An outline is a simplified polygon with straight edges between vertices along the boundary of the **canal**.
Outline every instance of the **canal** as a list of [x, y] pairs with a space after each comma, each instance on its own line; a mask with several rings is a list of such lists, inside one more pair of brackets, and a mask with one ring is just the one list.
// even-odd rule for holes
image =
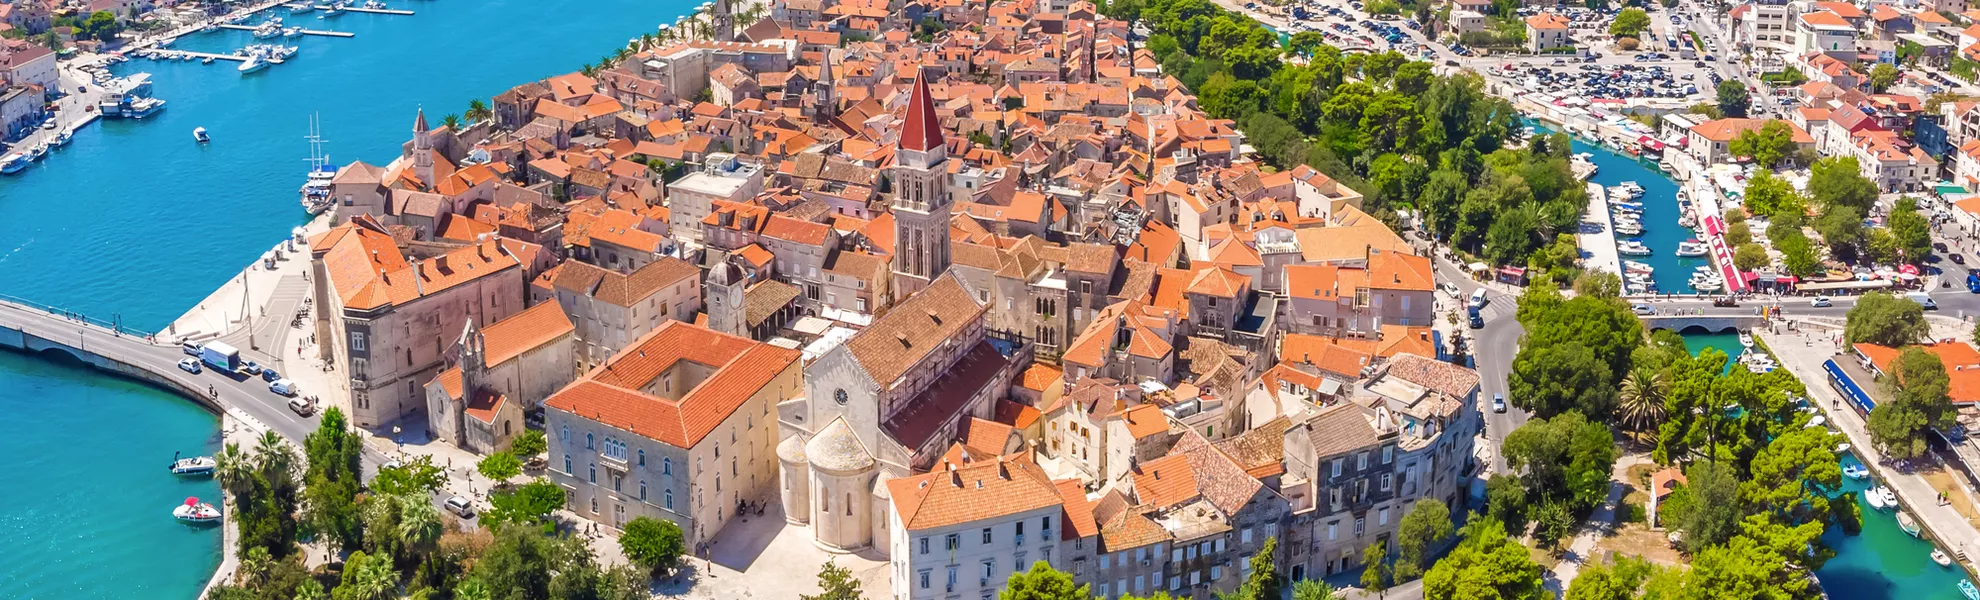
[[[1622, 260], [1631, 260], [1646, 263], [1654, 269], [1653, 278], [1660, 292], [1689, 294], [1695, 291], [1689, 284], [1690, 276], [1697, 267], [1709, 265], [1709, 260], [1704, 257], [1677, 257], [1676, 252], [1679, 242], [1696, 239], [1694, 231], [1678, 224], [1682, 215], [1677, 200], [1680, 185], [1650, 163], [1575, 136], [1572, 142], [1573, 153], [1589, 153], [1598, 171], [1588, 180], [1609, 189], [1625, 182], [1635, 182], [1645, 190], [1639, 201], [1643, 204], [1642, 224], [1643, 234], [1634, 236], [1617, 235], [1617, 241], [1635, 240], [1641, 242], [1653, 252], [1650, 256], [1622, 256]], [[1559, 130], [1541, 122], [1529, 119], [1526, 124], [1539, 130], [1551, 133]]]

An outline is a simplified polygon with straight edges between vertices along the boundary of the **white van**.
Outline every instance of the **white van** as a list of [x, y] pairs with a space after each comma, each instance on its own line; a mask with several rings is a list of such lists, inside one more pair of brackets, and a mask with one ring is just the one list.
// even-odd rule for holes
[[1922, 306], [1925, 310], [1937, 310], [1936, 304], [1928, 294], [1923, 292], [1910, 292], [1905, 295], [1905, 298], [1917, 303]]
[[269, 388], [271, 392], [284, 396], [291, 396], [297, 394], [297, 387], [294, 382], [288, 379], [279, 379], [270, 383]]
[[1488, 301], [1487, 296], [1487, 292], [1485, 288], [1480, 288], [1471, 295], [1469, 302], [1471, 308], [1476, 309], [1484, 307]]

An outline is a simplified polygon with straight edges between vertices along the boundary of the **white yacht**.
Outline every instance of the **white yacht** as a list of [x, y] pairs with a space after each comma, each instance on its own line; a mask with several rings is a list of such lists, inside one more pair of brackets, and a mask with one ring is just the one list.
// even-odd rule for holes
[[1699, 292], [1711, 293], [1723, 290], [1724, 284], [1722, 280], [1715, 278], [1693, 278], [1689, 283], [1692, 288]]
[[1621, 221], [1616, 223], [1614, 228], [1616, 233], [1623, 235], [1635, 236], [1641, 235], [1644, 231], [1640, 224], [1632, 221]]
[[237, 67], [238, 72], [244, 75], [260, 71], [268, 67], [269, 63], [264, 60], [258, 53], [250, 53], [245, 60]]
[[1629, 260], [1621, 261], [1628, 272], [1635, 272], [1654, 273], [1654, 268], [1650, 265], [1639, 261]]
[[1680, 242], [1676, 251], [1676, 255], [1680, 257], [1699, 257], [1706, 256], [1709, 252], [1709, 247], [1706, 243], [1696, 240], [1687, 240], [1689, 241]]
[[1738, 335], [1738, 339], [1742, 346], [1747, 349], [1750, 349], [1754, 347], [1754, 341], [1751, 332], [1740, 332]]
[[1895, 509], [1900, 505], [1892, 490], [1884, 485], [1880, 485], [1875, 488], [1874, 492], [1882, 502], [1883, 506], [1888, 508]]
[[204, 127], [196, 127], [192, 134], [197, 143], [205, 143], [210, 142], [210, 137]]
[[179, 458], [175, 453], [175, 459], [170, 465], [170, 472], [176, 475], [211, 475], [217, 466], [217, 461], [211, 456], [202, 456]]
[[210, 504], [200, 502], [197, 497], [188, 497], [186, 502], [173, 510], [173, 517], [182, 522], [203, 524], [220, 522], [221, 514], [219, 509]]
[[1648, 256], [1652, 254], [1651, 250], [1640, 241], [1629, 240], [1618, 243], [1618, 250], [1619, 254], [1627, 256]]
[[1863, 490], [1863, 497], [1866, 503], [1872, 508], [1878, 510], [1883, 510], [1888, 506], [1883, 497], [1879, 492], [1881, 486], [1876, 489], [1867, 489]]

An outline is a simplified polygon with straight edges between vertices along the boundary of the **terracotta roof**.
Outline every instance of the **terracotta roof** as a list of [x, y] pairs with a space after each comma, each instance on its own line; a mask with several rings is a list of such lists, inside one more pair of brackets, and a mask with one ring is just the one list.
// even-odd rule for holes
[[1035, 391], [1045, 391], [1051, 386], [1062, 385], [1064, 374], [1062, 370], [1053, 367], [1044, 363], [1033, 363], [1021, 376], [1020, 386]]
[[1123, 419], [1131, 436], [1136, 440], [1142, 440], [1154, 435], [1166, 433], [1170, 427], [1166, 416], [1159, 408], [1152, 404], [1142, 404], [1131, 408], [1123, 413]]
[[699, 269], [677, 258], [663, 257], [629, 273], [620, 273], [577, 261], [566, 261], [559, 266], [551, 283], [555, 287], [621, 307], [629, 307], [648, 299], [664, 288], [685, 282], [695, 286], [699, 285]]
[[1560, 15], [1549, 13], [1542, 13], [1526, 18], [1526, 24], [1530, 27], [1536, 29], [1568, 29], [1571, 25], [1571, 21]]
[[1093, 503], [1086, 498], [1081, 481], [1074, 479], [1064, 479], [1053, 482], [1055, 488], [1059, 492], [1064, 509], [1061, 521], [1066, 525], [1062, 529], [1062, 539], [1076, 539], [1096, 536], [1100, 534], [1100, 528], [1094, 517]]
[[574, 326], [557, 302], [542, 302], [537, 305], [486, 327], [481, 332], [484, 340], [485, 364], [491, 366], [502, 364], [522, 354], [573, 332]]
[[940, 528], [998, 518], [1062, 505], [1063, 500], [1058, 489], [1040, 467], [1027, 461], [980, 461], [949, 470], [886, 481], [886, 485], [903, 528], [912, 531]]
[[769, 217], [762, 230], [762, 235], [803, 245], [814, 246], [823, 246], [832, 232], [831, 226], [820, 223], [801, 220], [774, 214]]
[[1361, 370], [1373, 363], [1373, 354], [1350, 348], [1332, 339], [1314, 335], [1287, 333], [1282, 338], [1279, 356], [1285, 361], [1312, 365], [1321, 369], [1349, 377], [1359, 377]]
[[1248, 430], [1236, 437], [1214, 442], [1217, 447], [1244, 467], [1248, 475], [1258, 478], [1284, 474], [1284, 438], [1292, 423], [1288, 418], [1281, 416]]
[[1196, 479], [1189, 457], [1181, 454], [1172, 454], [1140, 464], [1133, 476], [1134, 488], [1141, 504], [1159, 509], [1166, 508], [1187, 502], [1199, 496]]
[[900, 145], [904, 149], [925, 152], [942, 147], [944, 143], [941, 127], [931, 94], [927, 85], [925, 73], [916, 78], [906, 115]]
[[1463, 399], [1478, 389], [1480, 378], [1475, 370], [1450, 363], [1412, 354], [1400, 354], [1389, 360], [1386, 370], [1386, 376], [1399, 378], [1455, 399]]
[[1201, 294], [1227, 298], [1236, 298], [1249, 284], [1249, 279], [1222, 266], [1199, 270], [1187, 289], [1189, 294]]
[[[1949, 397], [1952, 402], [1961, 404], [1980, 402], [1980, 352], [1967, 343], [1954, 341], [1920, 345], [1919, 348], [1939, 358], [1949, 378]], [[1866, 343], [1859, 343], [1854, 346], [1856, 350], [1871, 361], [1879, 371], [1889, 374], [1895, 361], [1901, 353], [1901, 349]]]
[[[713, 331], [678, 321], [668, 321], [547, 400], [545, 405], [682, 448], [693, 448], [741, 405], [788, 370], [801, 357], [799, 352]], [[682, 360], [713, 368], [713, 373], [676, 401], [641, 391]]]
[[944, 273], [928, 287], [908, 298], [847, 342], [846, 346], [871, 377], [884, 388], [890, 386], [912, 366], [920, 362], [958, 332], [976, 322], [986, 309], [954, 274]]

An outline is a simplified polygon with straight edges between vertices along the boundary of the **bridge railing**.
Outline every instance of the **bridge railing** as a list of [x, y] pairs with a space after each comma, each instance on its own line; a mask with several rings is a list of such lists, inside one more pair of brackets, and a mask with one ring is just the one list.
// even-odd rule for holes
[[43, 313], [52, 317], [68, 320], [108, 331], [139, 338], [147, 338], [155, 333], [124, 326], [117, 322], [104, 320], [58, 306], [46, 304], [7, 294], [0, 294], [0, 302], [26, 310]]

